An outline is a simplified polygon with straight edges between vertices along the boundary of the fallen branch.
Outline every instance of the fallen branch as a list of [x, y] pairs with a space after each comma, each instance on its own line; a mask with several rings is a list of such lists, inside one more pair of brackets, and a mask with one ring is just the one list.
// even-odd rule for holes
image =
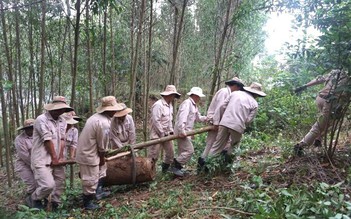
[[255, 213], [247, 212], [246, 212], [232, 208], [226, 207], [222, 207], [216, 206], [212, 207], [208, 206], [210, 207], [202, 207], [190, 209], [187, 209], [187, 210], [192, 212], [193, 211], [205, 209], [222, 209], [231, 211], [245, 215], [247, 215], [251, 216], [255, 215]]

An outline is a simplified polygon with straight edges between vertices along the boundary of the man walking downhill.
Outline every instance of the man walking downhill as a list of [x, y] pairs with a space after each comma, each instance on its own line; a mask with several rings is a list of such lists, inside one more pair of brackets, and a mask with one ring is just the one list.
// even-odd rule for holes
[[[65, 97], [61, 96], [54, 96], [52, 103], [46, 104], [44, 108], [46, 112], [37, 117], [34, 124], [33, 140], [33, 144], [31, 156], [31, 166], [34, 173], [37, 186], [36, 190], [32, 194], [29, 201], [34, 208], [42, 209], [45, 208], [48, 203], [48, 197], [51, 193], [51, 205], [53, 210], [56, 210], [61, 202], [60, 197], [65, 188], [65, 166], [59, 166], [59, 161], [64, 159], [63, 155], [64, 151], [66, 135], [65, 136], [67, 123], [61, 115], [66, 112], [73, 111], [71, 107], [67, 105]], [[42, 202], [44, 199], [44, 206]]]
[[104, 158], [106, 150], [109, 148], [110, 130], [111, 119], [116, 112], [123, 109], [121, 105], [117, 103], [116, 98], [112, 96], [106, 96], [101, 99], [100, 106], [96, 109], [96, 113], [89, 117], [78, 139], [78, 147], [76, 153], [76, 160], [79, 165], [83, 192], [83, 205], [86, 210], [93, 210], [99, 208], [99, 206], [92, 201], [97, 197], [95, 197], [98, 186], [99, 180], [104, 178], [103, 173], [106, 173], [106, 169], [107, 169]]
[[[151, 113], [150, 124], [151, 124], [150, 137], [151, 140], [160, 138], [165, 137], [169, 135], [173, 135], [174, 133], [172, 121], [173, 121], [173, 107], [172, 103], [175, 98], [180, 98], [181, 94], [178, 93], [174, 85], [167, 85], [165, 90], [159, 94], [162, 96], [159, 100], [154, 103], [151, 109]], [[164, 150], [164, 155], [162, 165], [162, 173], [166, 173], [173, 161], [174, 157], [174, 150], [172, 141], [168, 141], [160, 144], [154, 145], [148, 148], [148, 157], [153, 159], [156, 163], [159, 156], [160, 150]]]
[[222, 152], [228, 141], [231, 137], [231, 146], [233, 147], [239, 143], [245, 130], [247, 125], [248, 125], [252, 122], [256, 115], [258, 110], [258, 104], [256, 100], [259, 97], [263, 97], [267, 95], [262, 91], [262, 85], [254, 82], [248, 87], [243, 87], [243, 91], [232, 92], [222, 105], [216, 110], [214, 117], [214, 125], [219, 125], [218, 134], [214, 143], [209, 152], [208, 156], [213, 156], [217, 155]]
[[[225, 82], [227, 86], [217, 91], [212, 100], [208, 109], [207, 113], [207, 117], [212, 124], [215, 123], [219, 124], [219, 121], [214, 121], [213, 118], [215, 112], [224, 102], [230, 95], [231, 93], [235, 91], [241, 90], [244, 86], [243, 82], [237, 77], [234, 77], [234, 78]], [[216, 139], [217, 133], [218, 135], [218, 130], [210, 130], [208, 133], [206, 140], [206, 145], [205, 149], [202, 154], [198, 159], [198, 169], [200, 170], [203, 166], [205, 162], [205, 159], [208, 155], [209, 151]], [[226, 156], [230, 151], [230, 139], [227, 144], [227, 146], [221, 153]]]
[[195, 122], [207, 122], [207, 116], [201, 116], [197, 106], [201, 99], [201, 97], [205, 97], [200, 87], [194, 87], [186, 94], [190, 97], [183, 101], [179, 107], [176, 119], [175, 128], [175, 135], [178, 135], [180, 137], [177, 141], [178, 145], [178, 157], [174, 159], [173, 166], [171, 170], [175, 175], [180, 177], [184, 176], [184, 172], [182, 170], [183, 166], [190, 160], [192, 155], [194, 151], [193, 145], [191, 141], [191, 137], [186, 136], [186, 132], [192, 130]]
[[[27, 197], [31, 195], [35, 190], [36, 186], [33, 172], [31, 168], [31, 153], [33, 138], [33, 129], [34, 119], [28, 119], [24, 121], [24, 125], [16, 130], [21, 131], [21, 132], [15, 139], [15, 145], [17, 157], [15, 164], [15, 170], [25, 184], [26, 186], [26, 191]], [[28, 206], [31, 207], [31, 203], [27, 203]], [[25, 198], [28, 200], [31, 198]]]

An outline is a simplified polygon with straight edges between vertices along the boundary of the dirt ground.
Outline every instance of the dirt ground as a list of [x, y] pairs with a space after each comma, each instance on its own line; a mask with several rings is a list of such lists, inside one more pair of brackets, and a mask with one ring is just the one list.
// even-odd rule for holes
[[[278, 188], [288, 187], [292, 185], [309, 185], [312, 181], [323, 182], [330, 184], [335, 184], [339, 182], [350, 180], [351, 152], [349, 147], [340, 147], [336, 152], [332, 162], [312, 150], [308, 151], [306, 155], [302, 157], [291, 158], [282, 163], [271, 163], [265, 166], [259, 173], [265, 184], [272, 185]], [[197, 193], [207, 192], [214, 195], [219, 191], [236, 189], [238, 180], [243, 181], [247, 180], [252, 176], [250, 172], [244, 169], [236, 171], [235, 173], [221, 174], [209, 177], [202, 175], [197, 175], [194, 168], [189, 176], [182, 178], [170, 178], [163, 180], [161, 172], [157, 176], [157, 190], [150, 189], [150, 184], [143, 184], [135, 187], [131, 186], [121, 186], [112, 188], [113, 196], [118, 196], [118, 199], [113, 197], [106, 199], [106, 202], [117, 208], [126, 203], [133, 202], [133, 206], [140, 206], [152, 196], [163, 191], [167, 191], [188, 184], [193, 184], [192, 193], [195, 197]], [[11, 189], [6, 185], [7, 179], [2, 168], [0, 174], [0, 179], [2, 183], [0, 187], [0, 202], [6, 206], [6, 212], [15, 213], [19, 204], [23, 204], [24, 195], [19, 189], [19, 179], [16, 178]], [[263, 163], [259, 162], [269, 157], [280, 156], [281, 151], [277, 148], [271, 147], [255, 151], [249, 152], [238, 158], [240, 162], [244, 162], [251, 168], [258, 168]], [[351, 195], [351, 186], [345, 187], [345, 192]], [[75, 197], [73, 202], [80, 202], [80, 197]], [[149, 213], [157, 215], [160, 212], [152, 212], [151, 209]]]

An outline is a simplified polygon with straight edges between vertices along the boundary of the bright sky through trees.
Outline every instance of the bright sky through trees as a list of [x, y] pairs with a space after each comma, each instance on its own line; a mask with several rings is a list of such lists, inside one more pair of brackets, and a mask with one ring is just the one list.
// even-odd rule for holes
[[293, 34], [291, 30], [293, 16], [289, 14], [283, 14], [271, 13], [270, 18], [267, 22], [266, 26], [264, 28], [267, 33], [267, 38], [265, 44], [266, 49], [269, 55], [270, 54], [279, 54], [279, 51], [283, 46], [285, 42], [290, 42], [294, 39]]
[[[267, 36], [265, 44], [265, 48], [268, 54], [274, 54], [279, 55], [284, 48], [284, 44], [287, 42], [290, 44], [295, 44], [297, 41], [297, 39], [301, 39], [303, 35], [302, 29], [297, 30], [293, 28], [294, 16], [288, 13], [280, 13], [278, 14], [274, 12], [270, 14], [270, 17], [265, 26], [264, 29], [267, 33]], [[315, 38], [320, 34], [317, 30], [310, 26], [307, 30], [307, 35], [310, 37]]]

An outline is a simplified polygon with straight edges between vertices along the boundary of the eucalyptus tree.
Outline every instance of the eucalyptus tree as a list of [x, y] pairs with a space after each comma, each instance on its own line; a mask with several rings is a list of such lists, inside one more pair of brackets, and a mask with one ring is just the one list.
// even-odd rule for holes
[[263, 30], [263, 26], [266, 21], [267, 14], [266, 7], [262, 7], [267, 3], [264, 0], [256, 1], [251, 0], [247, 1], [238, 1], [226, 0], [218, 1], [210, 0], [208, 1], [198, 1], [196, 9], [196, 21], [198, 33], [197, 37], [201, 40], [201, 45], [204, 64], [203, 67], [203, 76], [212, 78], [210, 89], [210, 96], [209, 100], [211, 100], [211, 96], [219, 87], [222, 81], [235, 75], [240, 76], [246, 75], [251, 66], [251, 62], [257, 54], [263, 50], [265, 36]]
[[[137, 69], [139, 61], [140, 55], [140, 51], [142, 36], [144, 25], [144, 19], [146, 8], [146, 0], [141, 0], [141, 4], [139, 8], [139, 13], [137, 31], [137, 37], [136, 42], [134, 47], [132, 47], [136, 49], [133, 52], [131, 73], [130, 78], [130, 87], [129, 104], [134, 110], [136, 106], [136, 104], [135, 106], [137, 96], [136, 98], [137, 91], [136, 93], [137, 85], [137, 79], [138, 69]], [[134, 114], [132, 115], [135, 115], [135, 111]]]

